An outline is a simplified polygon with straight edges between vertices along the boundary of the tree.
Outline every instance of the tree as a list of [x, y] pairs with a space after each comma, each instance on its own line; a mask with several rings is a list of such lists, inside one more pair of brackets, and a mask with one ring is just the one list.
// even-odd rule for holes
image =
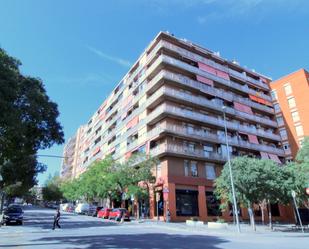
[[[287, 192], [288, 190], [285, 184], [285, 180], [289, 178], [289, 174], [285, 171], [274, 162], [270, 160], [249, 158], [250, 157], [238, 157], [232, 160], [231, 160], [234, 182], [236, 198], [241, 205], [247, 207], [250, 215], [250, 222], [255, 230], [254, 219], [254, 214], [252, 210], [254, 204], [257, 203], [261, 205], [267, 200], [268, 204], [281, 202], [282, 203], [288, 203]], [[231, 185], [230, 180], [228, 165], [225, 164], [220, 176], [216, 179], [215, 186], [216, 186], [215, 193], [223, 202], [222, 208], [225, 208], [229, 202], [232, 203]]]
[[63, 197], [61, 190], [60, 191], [61, 180], [59, 176], [54, 176], [53, 178], [48, 181], [42, 189], [43, 200], [46, 201], [60, 201]]
[[0, 48], [0, 172], [3, 176], [3, 180], [0, 184], [0, 188], [5, 190], [7, 195], [16, 196], [20, 196], [28, 191], [36, 182], [36, 175], [47, 168], [38, 162], [35, 156], [38, 150], [48, 148], [55, 144], [60, 144], [64, 142], [62, 128], [60, 124], [57, 120], [59, 113], [56, 104], [49, 99], [43, 84], [40, 79], [22, 75], [18, 69], [21, 65], [20, 61], [8, 55], [4, 50]]

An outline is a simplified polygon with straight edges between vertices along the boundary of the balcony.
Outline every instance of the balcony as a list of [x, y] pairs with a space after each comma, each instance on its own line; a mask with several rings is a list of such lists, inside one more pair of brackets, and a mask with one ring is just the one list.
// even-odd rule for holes
[[[223, 119], [219, 118], [213, 117], [181, 108], [179, 107], [166, 104], [162, 104], [162, 105], [156, 108], [147, 118], [149, 123], [154, 120], [159, 116], [163, 114], [168, 114], [193, 120], [218, 126], [224, 127], [224, 123]], [[228, 129], [246, 132], [250, 134], [254, 134], [258, 136], [264, 137], [278, 141], [282, 141], [281, 140], [280, 136], [268, 131], [245, 125], [243, 125], [233, 122], [227, 121], [226, 124]]]
[[[188, 138], [192, 138], [198, 140], [203, 140], [212, 142], [216, 143], [225, 144], [225, 136], [220, 136], [215, 133], [206, 132], [202, 130], [197, 129], [189, 130], [184, 127], [176, 125], [172, 125], [168, 124], [169, 125], [161, 125], [148, 132], [148, 140], [163, 133], [171, 133], [176, 135], [180, 135]], [[242, 140], [236, 137], [232, 137], [228, 136], [229, 145], [233, 146], [240, 147], [252, 150], [270, 152], [276, 154], [280, 156], [285, 156], [283, 149], [261, 144], [254, 144], [247, 141]]]
[[[208, 100], [205, 98], [198, 96], [194, 96], [184, 92], [179, 91], [175, 89], [170, 88], [166, 86], [163, 86], [158, 90], [149, 98], [147, 102], [147, 106], [148, 106], [161, 96], [165, 95], [167, 96], [176, 98], [181, 101], [185, 100], [195, 105], [197, 105], [210, 108], [222, 113], [222, 105], [214, 101]], [[239, 111], [234, 109], [235, 108], [227, 107], [226, 110], [227, 113], [232, 115], [241, 117], [250, 120], [260, 123], [268, 125], [272, 127], [277, 128], [277, 123], [274, 121], [254, 115]]]
[[[230, 87], [234, 88], [243, 92], [248, 93], [249, 87], [246, 85], [242, 85], [232, 81], [221, 78], [217, 76], [204, 71], [196, 67], [190, 65], [186, 63], [166, 55], [161, 55], [158, 59], [164, 63], [169, 64], [173, 66], [178, 67], [184, 70], [188, 71], [192, 73], [197, 74], [215, 81], [227, 86]], [[260, 94], [259, 93], [251, 89], [252, 94], [256, 95]], [[267, 108], [271, 109], [266, 111], [270, 112], [269, 111], [273, 113], [273, 111], [271, 108], [267, 107]]]
[[194, 158], [197, 159], [206, 159], [214, 161], [223, 162], [227, 161], [227, 158], [220, 154], [212, 152], [204, 151], [200, 149], [197, 149], [191, 150], [185, 146], [171, 143], [164, 143], [155, 147], [150, 150], [150, 154], [153, 156], [160, 156], [165, 154], [169, 154], [181, 156]]
[[234, 76], [246, 82], [247, 81], [263, 88], [267, 90], [269, 90], [269, 86], [260, 81], [254, 79], [250, 77], [249, 77], [245, 74], [240, 73], [236, 71], [225, 66], [219, 64], [213, 61], [184, 49], [170, 43], [166, 41], [161, 41], [161, 43], [163, 47], [179, 54], [184, 57], [188, 58], [196, 62], [200, 61], [201, 62], [208, 65], [227, 73], [229, 73]]

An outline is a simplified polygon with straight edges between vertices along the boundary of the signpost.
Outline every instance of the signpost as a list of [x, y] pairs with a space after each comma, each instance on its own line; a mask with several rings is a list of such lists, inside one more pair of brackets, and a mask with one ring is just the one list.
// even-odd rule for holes
[[303, 234], [304, 232], [304, 231], [302, 223], [298, 209], [298, 207], [296, 201], [296, 192], [293, 190], [291, 193], [291, 194], [293, 198], [294, 203], [297, 214], [300, 224], [302, 232]]
[[157, 208], [157, 221], [159, 221], [159, 207], [160, 193], [158, 192], [156, 192], [156, 196]]

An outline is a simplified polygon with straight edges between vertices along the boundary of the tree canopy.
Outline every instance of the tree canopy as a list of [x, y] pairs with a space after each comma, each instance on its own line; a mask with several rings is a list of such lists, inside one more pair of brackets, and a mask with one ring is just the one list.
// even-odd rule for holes
[[62, 128], [57, 119], [59, 115], [57, 104], [51, 101], [48, 96], [44, 87], [43, 83], [40, 79], [22, 75], [19, 69], [21, 65], [20, 61], [8, 55], [4, 50], [0, 48], [0, 172], [3, 177], [0, 187], [4, 189], [7, 194], [12, 195], [20, 195], [28, 191], [36, 182], [36, 175], [44, 171], [46, 167], [37, 161], [36, 154], [38, 150], [48, 148], [55, 144], [60, 144], [64, 142]]

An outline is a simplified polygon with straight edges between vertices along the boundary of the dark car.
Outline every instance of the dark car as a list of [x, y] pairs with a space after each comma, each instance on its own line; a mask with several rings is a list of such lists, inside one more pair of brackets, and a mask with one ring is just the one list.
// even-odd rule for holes
[[123, 208], [114, 208], [116, 209], [112, 209], [109, 213], [109, 219], [116, 219], [114, 220], [119, 221], [121, 220], [121, 216], [123, 215], [124, 220], [128, 220], [129, 222], [130, 218], [130, 214], [127, 209]]
[[22, 226], [23, 222], [23, 211], [20, 207], [16, 206], [11, 206], [6, 209], [3, 214], [3, 219], [2, 223], [4, 224], [8, 224], [12, 223], [21, 224]]

